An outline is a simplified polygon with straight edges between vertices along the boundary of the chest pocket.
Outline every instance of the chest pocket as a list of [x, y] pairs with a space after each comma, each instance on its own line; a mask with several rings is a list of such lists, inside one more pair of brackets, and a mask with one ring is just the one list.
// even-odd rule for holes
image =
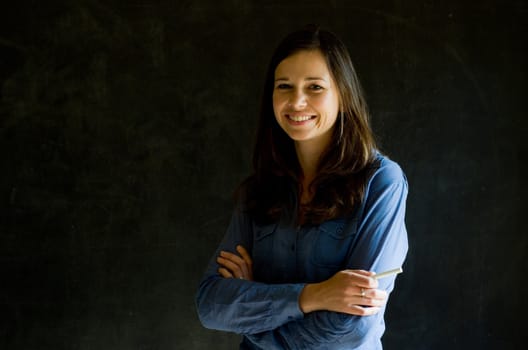
[[253, 251], [252, 253], [254, 277], [256, 281], [267, 283], [265, 282], [271, 283], [274, 269], [273, 259], [274, 243], [274, 233], [277, 227], [277, 224], [270, 224], [272, 225], [258, 226], [254, 226], [254, 232]]
[[339, 270], [345, 268], [349, 253], [352, 249], [357, 230], [357, 220], [348, 221], [344, 219], [337, 219], [322, 223], [319, 227], [315, 244], [312, 251], [312, 260], [315, 265]]

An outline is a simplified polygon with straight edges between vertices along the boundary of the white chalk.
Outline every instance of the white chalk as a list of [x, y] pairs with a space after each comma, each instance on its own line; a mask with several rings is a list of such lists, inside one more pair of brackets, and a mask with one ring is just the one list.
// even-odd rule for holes
[[383, 278], [394, 274], [398, 274], [403, 272], [402, 268], [400, 267], [380, 273], [373, 276], [372, 277], [372, 278], [377, 279]]

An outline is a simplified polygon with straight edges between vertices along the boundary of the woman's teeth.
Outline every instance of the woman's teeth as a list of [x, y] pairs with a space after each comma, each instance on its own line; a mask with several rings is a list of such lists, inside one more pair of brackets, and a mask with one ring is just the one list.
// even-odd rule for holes
[[293, 121], [298, 122], [306, 121], [312, 119], [312, 116], [294, 116], [288, 115], [288, 118]]

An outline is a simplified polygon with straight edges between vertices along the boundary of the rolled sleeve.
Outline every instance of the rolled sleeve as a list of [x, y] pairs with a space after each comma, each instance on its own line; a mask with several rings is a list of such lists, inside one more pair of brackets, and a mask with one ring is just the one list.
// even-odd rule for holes
[[225, 279], [217, 273], [219, 266], [216, 262], [216, 258], [221, 250], [234, 251], [237, 245], [241, 244], [247, 247], [251, 247], [251, 225], [246, 215], [238, 207], [234, 212], [226, 234], [219, 247], [211, 259], [204, 276], [198, 288], [196, 299], [196, 306], [199, 318], [203, 325], [207, 328], [232, 332], [240, 334], [253, 334], [277, 328], [293, 320], [301, 319], [304, 315], [300, 309], [298, 300], [304, 284], [268, 284], [236, 279]]

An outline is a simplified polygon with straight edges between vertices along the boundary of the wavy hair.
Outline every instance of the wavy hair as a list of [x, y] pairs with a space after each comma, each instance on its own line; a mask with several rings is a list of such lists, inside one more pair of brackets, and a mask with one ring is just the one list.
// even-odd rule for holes
[[[276, 221], [285, 210], [296, 217], [301, 209], [305, 221], [315, 224], [350, 213], [362, 199], [370, 165], [374, 160], [376, 149], [374, 137], [370, 127], [368, 109], [360, 83], [346, 47], [335, 35], [314, 25], [310, 25], [285, 37], [274, 52], [267, 70], [253, 155], [253, 172], [241, 185], [237, 194], [243, 198], [244, 206], [257, 221], [265, 222]], [[310, 185], [313, 195], [311, 202], [299, 208], [299, 195], [301, 170], [296, 154], [293, 141], [281, 128], [275, 119], [272, 101], [276, 68], [282, 60], [302, 50], [320, 50], [339, 91], [340, 110], [333, 132], [333, 140], [320, 157], [316, 176]]]

